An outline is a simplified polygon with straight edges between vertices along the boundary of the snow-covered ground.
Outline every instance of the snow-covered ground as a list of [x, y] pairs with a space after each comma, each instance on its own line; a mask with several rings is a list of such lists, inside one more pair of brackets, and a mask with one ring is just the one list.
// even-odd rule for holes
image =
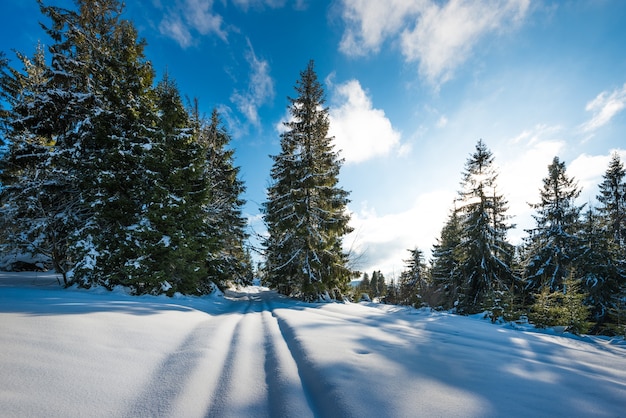
[[593, 416], [626, 417], [626, 347], [622, 340], [567, 336], [491, 324], [484, 320], [371, 303], [349, 304], [304, 304], [287, 299], [260, 287], [203, 298], [130, 297], [121, 292], [62, 290], [50, 274], [0, 273], [0, 416], [7, 417], [203, 417], [445, 417], [588, 417]]

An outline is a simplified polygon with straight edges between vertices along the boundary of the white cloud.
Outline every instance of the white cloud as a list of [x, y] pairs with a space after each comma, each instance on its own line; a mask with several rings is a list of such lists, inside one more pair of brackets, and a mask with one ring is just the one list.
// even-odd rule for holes
[[529, 0], [519, 0], [497, 1], [489, 0], [475, 1], [451, 0], [442, 6], [432, 3], [423, 9], [413, 28], [405, 28], [402, 32], [401, 37], [402, 53], [408, 61], [419, 61], [420, 73], [428, 80], [434, 84], [440, 84], [450, 79], [455, 69], [467, 59], [477, 42], [484, 36], [524, 17], [529, 5]]
[[455, 69], [466, 60], [480, 39], [488, 34], [521, 21], [525, 16], [529, 7], [530, 0], [450, 0], [442, 3], [429, 0], [394, 0], [383, 2], [376, 2], [365, 0], [343, 0], [342, 18], [347, 25], [339, 49], [348, 55], [364, 55], [371, 52], [378, 52], [383, 42], [390, 39], [399, 41], [402, 54], [408, 62], [418, 61], [420, 74], [432, 83], [438, 85], [450, 79]]
[[225, 41], [227, 37], [226, 33], [222, 28], [223, 21], [221, 16], [212, 12], [213, 0], [185, 0], [182, 2], [176, 2], [176, 6], [168, 8], [159, 26], [160, 33], [177, 41], [182, 48], [186, 48], [190, 46], [194, 43], [194, 33], [201, 35], [213, 34]]
[[247, 90], [242, 92], [237, 90], [231, 95], [231, 100], [237, 107], [240, 112], [244, 114], [249, 122], [256, 126], [260, 126], [260, 121], [258, 113], [258, 108], [274, 97], [274, 82], [270, 75], [270, 70], [269, 63], [265, 60], [259, 59], [256, 55], [249, 40], [248, 45], [249, 49], [246, 55], [246, 59], [250, 67], [250, 76]]
[[585, 110], [593, 113], [592, 118], [581, 126], [583, 132], [592, 132], [608, 123], [612, 118], [626, 107], [626, 82], [620, 89], [616, 89], [611, 92], [604, 91], [597, 95], [594, 99], [587, 103]]
[[184, 23], [179, 15], [173, 14], [169, 14], [164, 17], [159, 26], [160, 33], [175, 40], [183, 48], [187, 48], [192, 44], [193, 38], [188, 26]]
[[531, 129], [525, 131], [511, 140], [506, 142], [503, 149], [497, 151], [495, 161], [499, 168], [498, 187], [507, 200], [509, 205], [508, 214], [513, 217], [510, 223], [517, 224], [516, 228], [510, 231], [509, 238], [513, 244], [519, 244], [526, 234], [524, 230], [534, 226], [532, 215], [534, 211], [528, 203], [538, 203], [540, 196], [540, 190], [543, 186], [542, 180], [548, 175], [548, 167], [556, 156], [564, 149], [566, 144], [563, 140], [555, 139], [555, 134], [561, 130], [558, 126], [537, 125]]
[[383, 110], [374, 108], [370, 98], [357, 80], [351, 80], [343, 84], [333, 86], [333, 102], [337, 104], [330, 109], [330, 130], [329, 135], [334, 136], [336, 148], [341, 151], [341, 156], [349, 163], [359, 163], [375, 157], [387, 155], [393, 150], [406, 152], [405, 148], [400, 145], [401, 134], [394, 128]]
[[545, 136], [551, 136], [563, 129], [559, 125], [551, 126], [544, 124], [538, 124], [533, 127], [525, 130], [517, 136], [509, 141], [513, 144], [517, 144], [521, 142], [531, 145], [543, 141]]
[[596, 207], [596, 197], [599, 192], [598, 185], [602, 182], [602, 178], [608, 168], [613, 152], [617, 152], [622, 162], [626, 161], [626, 150], [611, 150], [607, 155], [597, 155], [581, 154], [567, 166], [567, 171], [568, 175], [576, 180], [582, 192], [579, 198], [579, 204], [590, 204]]
[[405, 25], [408, 18], [418, 12], [429, 1], [401, 0], [373, 1], [368, 0], [343, 0], [342, 16], [347, 26], [340, 44], [340, 50], [347, 55], [364, 55], [370, 52], [378, 52], [385, 39], [397, 35], [399, 29]]
[[420, 195], [409, 209], [403, 212], [378, 215], [375, 209], [371, 208], [364, 201], [360, 210], [352, 213], [351, 224], [355, 229], [353, 233], [345, 238], [344, 242], [353, 249], [354, 254], [358, 259], [355, 268], [368, 273], [375, 269], [381, 270], [388, 280], [395, 274], [396, 277], [404, 269], [403, 260], [407, 258], [407, 250], [417, 247], [428, 254], [439, 235], [442, 227], [449, 214], [455, 195], [454, 191], [434, 191]]

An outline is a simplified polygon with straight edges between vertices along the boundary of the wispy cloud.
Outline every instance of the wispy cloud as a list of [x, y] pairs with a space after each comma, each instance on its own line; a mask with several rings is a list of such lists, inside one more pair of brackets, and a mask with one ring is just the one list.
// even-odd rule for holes
[[421, 10], [428, 1], [398, 0], [379, 1], [359, 0], [343, 0], [342, 18], [347, 25], [340, 44], [340, 50], [347, 55], [365, 55], [371, 52], [378, 52], [382, 44], [387, 38], [397, 36], [401, 29], [406, 26], [408, 20]]
[[375, 157], [387, 155], [393, 150], [400, 151], [404, 150], [400, 143], [401, 135], [393, 126], [383, 110], [374, 108], [371, 99], [357, 80], [351, 80], [345, 83], [331, 86], [332, 90], [332, 99], [333, 105], [330, 110], [330, 135], [335, 137], [335, 145], [347, 163], [359, 163]]
[[213, 0], [185, 0], [180, 2], [176, 2], [174, 6], [167, 8], [164, 16], [158, 28], [162, 34], [175, 40], [182, 48], [186, 48], [194, 44], [195, 36], [213, 34], [226, 41], [227, 37], [226, 31], [222, 28], [223, 20], [221, 16], [213, 12]]
[[270, 75], [270, 67], [268, 62], [257, 57], [249, 40], [248, 41], [248, 50], [246, 54], [246, 60], [250, 67], [250, 75], [247, 89], [243, 91], [236, 90], [231, 96], [231, 100], [240, 112], [244, 114], [247, 120], [255, 126], [260, 126], [260, 121], [258, 113], [258, 108], [269, 101], [274, 97], [274, 82]]
[[525, 14], [530, 1], [524, 0], [495, 1], [489, 0], [475, 1], [452, 0], [442, 6], [433, 3], [422, 10], [421, 15], [415, 22], [414, 27], [404, 29], [401, 35], [401, 43], [402, 53], [408, 61], [419, 61], [419, 71], [426, 79], [435, 84], [440, 84], [451, 78], [454, 70], [468, 58], [475, 46], [482, 37], [489, 33], [497, 30], [506, 24], [520, 20]]
[[609, 92], [610, 91], [604, 91], [597, 95], [594, 99], [587, 103], [585, 110], [593, 113], [591, 119], [580, 126], [583, 132], [589, 133], [594, 131], [610, 122], [611, 119], [626, 107], [626, 82], [622, 87]]
[[436, 86], [449, 80], [457, 67], [467, 60], [477, 43], [486, 35], [522, 21], [528, 11], [530, 0], [474, 0], [449, 0], [443, 3], [430, 0], [392, 0], [388, 2], [372, 2], [364, 0], [343, 0], [342, 18], [347, 25], [339, 49], [349, 55], [363, 55], [373, 52], [378, 52], [383, 42], [389, 39], [399, 42], [401, 52], [407, 62], [418, 62], [420, 75]]

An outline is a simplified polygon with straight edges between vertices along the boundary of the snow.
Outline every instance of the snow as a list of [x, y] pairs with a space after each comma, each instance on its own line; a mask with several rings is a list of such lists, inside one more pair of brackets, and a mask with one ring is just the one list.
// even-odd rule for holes
[[397, 417], [420, 416], [473, 417], [626, 416], [626, 346], [624, 340], [541, 332], [528, 325], [494, 325], [478, 316], [466, 317], [368, 302], [306, 304], [287, 299], [259, 286], [202, 297], [130, 296], [123, 291], [62, 289], [50, 273], [0, 273], [0, 415], [9, 417], [34, 416], [140, 417], [145, 416], [186, 417], [313, 417]]

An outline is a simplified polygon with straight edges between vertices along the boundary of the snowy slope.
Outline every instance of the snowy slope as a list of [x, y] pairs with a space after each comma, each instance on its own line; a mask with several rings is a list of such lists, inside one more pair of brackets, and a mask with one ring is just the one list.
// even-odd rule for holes
[[0, 278], [0, 416], [184, 417], [375, 417], [452, 416], [466, 417], [589, 416], [626, 417], [626, 346], [620, 341], [555, 335], [494, 325], [480, 319], [374, 304], [306, 304], [290, 301], [260, 287], [204, 298], [130, 297], [121, 292], [62, 290], [51, 275], [1, 273]]

